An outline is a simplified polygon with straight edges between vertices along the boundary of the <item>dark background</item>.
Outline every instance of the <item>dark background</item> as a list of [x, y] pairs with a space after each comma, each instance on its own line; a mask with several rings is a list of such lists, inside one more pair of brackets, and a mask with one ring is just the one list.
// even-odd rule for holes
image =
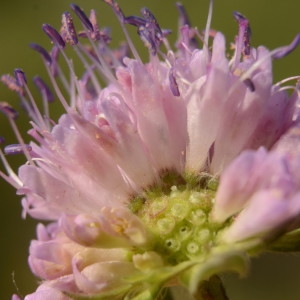
[[[37, 74], [45, 75], [40, 57], [27, 47], [30, 42], [37, 42], [49, 48], [49, 39], [42, 33], [41, 24], [49, 23], [59, 29], [61, 13], [69, 9], [69, 0], [54, 0], [50, 1], [40, 0], [12, 0], [0, 2], [0, 74], [13, 72], [14, 68], [23, 68], [26, 72], [28, 79]], [[244, 14], [250, 19], [253, 34], [252, 43], [255, 47], [262, 44], [271, 49], [288, 44], [300, 30], [299, 12], [300, 8], [300, 2], [293, 0], [253, 0], [249, 1], [235, 0], [216, 0], [215, 4], [212, 27], [225, 33], [228, 46], [237, 32], [237, 25], [232, 16], [232, 12], [236, 10]], [[0, 251], [0, 299], [9, 299], [11, 294], [18, 291], [24, 295], [31, 292], [35, 289], [37, 281], [31, 274], [27, 265], [27, 259], [29, 242], [35, 235], [35, 222], [29, 218], [25, 220], [21, 219], [21, 210], [20, 199], [9, 185], [0, 180], [0, 196], [1, 200], [0, 221], [1, 238]], [[300, 258], [297, 254], [283, 255], [276, 255], [272, 254], [255, 259], [248, 279], [239, 279], [234, 275], [227, 275], [225, 278], [231, 300], [264, 300], [268, 299], [277, 300], [300, 300]], [[156, 16], [162, 28], [170, 28], [174, 30], [173, 43], [176, 39], [177, 23], [177, 14], [173, 0], [123, 0], [119, 0], [120, 4], [126, 15], [138, 14], [141, 7], [147, 6]], [[107, 25], [112, 28], [114, 40], [118, 41], [124, 38], [114, 16], [108, 8], [99, 0], [79, 0], [75, 2], [87, 12], [92, 8], [97, 9], [100, 25]], [[300, 49], [292, 54], [274, 64], [275, 81], [300, 73]], [[183, 0], [182, 2], [189, 12], [193, 25], [201, 29], [205, 27], [208, 5], [208, 0]], [[0, 116], [0, 136], [6, 137], [6, 143], [14, 143], [15, 139], [4, 116]], [[0, 89], [0, 101], [9, 101], [14, 107], [18, 107], [18, 98], [1, 84]], [[24, 133], [29, 127], [26, 115], [21, 115], [17, 123]], [[8, 157], [15, 169], [23, 161], [21, 157]], [[62, 110], [58, 104], [52, 108], [52, 116], [55, 120]], [[145, 52], [141, 42], [137, 39], [138, 48]]]

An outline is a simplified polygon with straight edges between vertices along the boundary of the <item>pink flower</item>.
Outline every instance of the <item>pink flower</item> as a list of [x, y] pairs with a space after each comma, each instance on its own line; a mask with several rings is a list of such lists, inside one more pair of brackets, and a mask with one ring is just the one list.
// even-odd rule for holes
[[[207, 28], [203, 34], [190, 27], [183, 7], [177, 3], [181, 22], [180, 33], [176, 52], [170, 48], [167, 41], [168, 30], [163, 30], [149, 10], [143, 8], [141, 17], [132, 16], [126, 17], [114, 1], [105, 0], [113, 9], [122, 25], [133, 58], [129, 58], [125, 46], [113, 51], [109, 47], [110, 38], [105, 30], [99, 29], [94, 10], [89, 19], [77, 5], [70, 5], [85, 27], [79, 35], [88, 38], [89, 46], [83, 45], [79, 40], [70, 14], [64, 12], [60, 34], [47, 23], [42, 27], [55, 45], [50, 52], [33, 43], [31, 47], [41, 55], [57, 98], [62, 102], [65, 112], [56, 124], [48, 115], [48, 102], [54, 98], [44, 81], [37, 76], [34, 80], [44, 101], [45, 111], [40, 113], [27, 85], [25, 75], [19, 68], [15, 72], [15, 78], [5, 74], [1, 80], [21, 96], [22, 102], [32, 120], [29, 134], [35, 141], [25, 145], [15, 125], [16, 112], [6, 103], [1, 103], [0, 110], [4, 112], [15, 132], [19, 143], [5, 148], [7, 154], [24, 153], [28, 162], [21, 166], [17, 176], [0, 153], [7, 172], [0, 175], [17, 189], [18, 194], [23, 195], [23, 213], [40, 220], [51, 221], [48, 225], [37, 225], [37, 240], [31, 241], [29, 263], [33, 273], [44, 281], [36, 291], [24, 299], [69, 299], [73, 297], [92, 297], [140, 299], [155, 299], [161, 288], [179, 284], [186, 285], [193, 294], [199, 282], [214, 272], [232, 269], [231, 257], [244, 257], [253, 245], [240, 249], [234, 244], [249, 238], [268, 238], [283, 229], [283, 225], [295, 222], [300, 211], [299, 200], [299, 176], [294, 168], [299, 162], [298, 154], [285, 149], [280, 138], [298, 122], [299, 95], [296, 90], [289, 96], [282, 83], [272, 84], [272, 60], [286, 55], [299, 44], [300, 35], [288, 46], [271, 51], [262, 46], [255, 48], [250, 47], [250, 26], [248, 20], [239, 13], [233, 14], [239, 25], [232, 58], [227, 59], [224, 35], [209, 29], [212, 6], [211, 2]], [[148, 63], [142, 62], [127, 33], [125, 24], [134, 25], [150, 54]], [[79, 80], [64, 49], [67, 43], [72, 46], [85, 68], [84, 74]], [[69, 75], [65, 75], [57, 62], [60, 54], [69, 68]], [[160, 50], [160, 44], [166, 44], [167, 54]], [[108, 84], [103, 88], [98, 75]], [[222, 174], [220, 185], [217, 189], [218, 178]], [[198, 45], [198, 40], [203, 43], [202, 49]]]
[[299, 123], [282, 136], [269, 153], [265, 149], [261, 148], [256, 151], [245, 151], [238, 157], [234, 161], [222, 174], [214, 208], [213, 207], [212, 218], [218, 222], [223, 222], [230, 217], [238, 213], [238, 215], [223, 237], [227, 242], [234, 242], [253, 237], [260, 237], [264, 239], [272, 239], [274, 234], [283, 233], [280, 231], [290, 230], [297, 224], [300, 213], [300, 182], [299, 167], [300, 167], [299, 144], [300, 128]]

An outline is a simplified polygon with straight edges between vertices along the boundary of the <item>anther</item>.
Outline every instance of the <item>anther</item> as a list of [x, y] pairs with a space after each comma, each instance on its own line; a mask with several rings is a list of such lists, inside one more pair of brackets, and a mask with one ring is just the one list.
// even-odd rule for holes
[[60, 32], [62, 37], [65, 42], [71, 44], [71, 45], [75, 45], [78, 44], [78, 40], [75, 28], [73, 22], [72, 18], [69, 12], [65, 12], [62, 16], [62, 26]]
[[121, 23], [124, 23], [125, 18], [124, 14], [120, 8], [116, 1], [112, 0], [102, 0], [111, 7]]
[[32, 42], [29, 46], [34, 50], [41, 54], [41, 55], [45, 61], [48, 65], [51, 65], [52, 61], [51, 57], [47, 51], [41, 46], [37, 44], [33, 43]]
[[[193, 49], [198, 48], [198, 43], [195, 37], [195, 30], [191, 30], [191, 24], [188, 16], [186, 11], [184, 7], [181, 3], [177, 2], [176, 5], [177, 8], [179, 13], [179, 29], [181, 30], [185, 27], [187, 32], [186, 36], [191, 45]], [[163, 33], [165, 37], [167, 35]]]
[[149, 9], [144, 7], [144, 8], [141, 9], [141, 12], [148, 24], [152, 24], [155, 28], [157, 32], [161, 33], [161, 29], [156, 19]]
[[153, 36], [151, 31], [149, 31], [146, 27], [142, 26], [138, 28], [138, 33], [141, 39], [144, 43], [145, 47], [147, 47], [150, 51], [152, 55], [156, 55], [157, 51], [157, 47], [154, 36]]
[[142, 15], [143, 15], [144, 19], [139, 17], [134, 16], [130, 16], [125, 18], [124, 23], [132, 25], [137, 27], [138, 29], [138, 33], [145, 45], [150, 51], [152, 55], [156, 55], [157, 51], [158, 48], [164, 36], [162, 31], [157, 21], [154, 16], [147, 8], [143, 8], [141, 11]]
[[25, 145], [17, 144], [12, 144], [5, 147], [4, 148], [4, 153], [8, 155], [23, 154], [24, 154], [24, 147], [28, 152], [32, 151], [32, 147], [30, 145], [24, 144]]
[[108, 28], [104, 28], [103, 30], [100, 30], [100, 28], [98, 24], [96, 13], [96, 11], [92, 9], [90, 12], [89, 19], [93, 27], [93, 32], [90, 33], [91, 39], [94, 40], [100, 40], [106, 44], [108, 44], [111, 40], [110, 32]]
[[169, 71], [169, 75], [170, 87], [172, 94], [177, 97], [181, 95], [180, 94], [177, 82], [176, 81], [175, 75], [175, 71], [173, 67], [171, 67]]
[[43, 24], [42, 28], [43, 30], [48, 36], [54, 44], [62, 48], [64, 48], [65, 47], [65, 43], [62, 37], [61, 36], [51, 25], [47, 24]]
[[47, 101], [49, 102], [53, 102], [54, 101], [54, 97], [53, 94], [50, 89], [43, 80], [39, 76], [35, 76], [33, 79], [33, 81], [38, 89], [39, 89], [40, 93], [45, 96]]
[[163, 34], [161, 29], [156, 19], [149, 9], [145, 8], [144, 7], [141, 11], [141, 12], [144, 17], [146, 21], [146, 26], [145, 24], [146, 31], [142, 32], [147, 34], [143, 35], [150, 43], [152, 45], [151, 50], [152, 54], [155, 55], [160, 44], [163, 38]]
[[190, 26], [191, 25], [186, 11], [184, 7], [181, 3], [177, 2], [176, 5], [177, 8], [179, 12], [179, 19], [180, 27], [186, 25]]
[[8, 74], [1, 76], [1, 81], [11, 90], [20, 94], [20, 95], [24, 95], [24, 91], [23, 88], [19, 85], [18, 84], [15, 78]]
[[243, 55], [250, 55], [251, 48], [250, 46], [251, 30], [249, 22], [242, 14], [238, 12], [234, 12], [233, 14], [235, 19], [238, 23], [239, 24], [239, 28], [238, 43], [242, 43], [243, 45], [242, 49], [241, 50]]
[[60, 51], [59, 47], [55, 46], [51, 49], [50, 54], [50, 55], [52, 62], [50, 70], [51, 70], [51, 74], [55, 77], [59, 75], [58, 59], [59, 57]]
[[273, 59], [279, 59], [287, 55], [296, 49], [300, 43], [300, 34], [298, 34], [290, 44], [286, 46], [282, 47], [279, 48], [274, 50], [274, 54], [272, 56]]
[[93, 26], [89, 19], [80, 7], [75, 4], [71, 4], [70, 6], [82, 23], [86, 28], [87, 29], [92, 32], [94, 31]]
[[14, 72], [15, 77], [17, 85], [21, 87], [22, 87], [26, 86], [27, 82], [25, 74], [21, 69], [15, 69]]
[[9, 119], [13, 119], [13, 120], [17, 119], [18, 115], [18, 112], [10, 105], [6, 102], [0, 102], [0, 111], [4, 113]]
[[124, 23], [127, 24], [128, 24], [138, 27], [145, 26], [147, 21], [142, 18], [137, 16], [127, 16], [129, 17], [125, 17]]

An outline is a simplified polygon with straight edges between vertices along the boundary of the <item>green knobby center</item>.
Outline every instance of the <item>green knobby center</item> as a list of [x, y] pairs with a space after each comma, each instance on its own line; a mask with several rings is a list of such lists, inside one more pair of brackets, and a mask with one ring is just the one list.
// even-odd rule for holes
[[220, 227], [210, 222], [209, 215], [211, 211], [218, 183], [216, 179], [205, 173], [198, 175], [190, 174], [182, 176], [169, 172], [161, 176], [162, 180], [160, 185], [150, 188], [141, 196], [134, 198], [131, 202], [131, 210], [143, 221], [145, 225], [153, 234], [155, 238], [154, 248], [152, 250], [159, 254], [169, 264], [174, 265], [204, 255], [209, 252], [214, 245], [215, 238]]

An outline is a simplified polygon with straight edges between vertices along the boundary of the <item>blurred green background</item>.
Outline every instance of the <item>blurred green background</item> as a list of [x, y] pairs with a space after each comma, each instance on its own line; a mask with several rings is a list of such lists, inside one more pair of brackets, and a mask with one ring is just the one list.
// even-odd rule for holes
[[[48, 38], [44, 35], [41, 29], [41, 24], [49, 23], [59, 29], [61, 13], [69, 9], [69, 0], [54, 0], [50, 1], [40, 0], [1, 0], [0, 9], [0, 35], [1, 39], [0, 54], [0, 74], [13, 72], [14, 68], [23, 68], [26, 72], [28, 79], [37, 74], [45, 75], [39, 56], [27, 47], [30, 42], [37, 42], [49, 49], [50, 45]], [[255, 47], [262, 44], [272, 49], [279, 46], [288, 44], [300, 30], [300, 2], [293, 0], [253, 0], [249, 1], [233, 0], [215, 0], [215, 4], [212, 27], [225, 33], [229, 45], [237, 31], [237, 25], [232, 16], [232, 12], [236, 10], [242, 12], [250, 19], [253, 34], [252, 43]], [[21, 211], [20, 198], [15, 195], [15, 190], [0, 180], [1, 209], [0, 214], [1, 245], [0, 250], [0, 299], [10, 299], [11, 294], [19, 292], [23, 296], [35, 289], [37, 281], [31, 274], [27, 265], [28, 248], [30, 241], [35, 235], [35, 222], [29, 218], [25, 220], [21, 219]], [[273, 254], [254, 259], [250, 274], [247, 279], [240, 279], [234, 275], [226, 275], [225, 279], [229, 294], [231, 300], [269, 300], [296, 300], [300, 299], [300, 256], [295, 254], [287, 255], [277, 255]], [[126, 14], [138, 14], [140, 8], [146, 6], [152, 10], [163, 28], [170, 28], [174, 30], [172, 41], [176, 40], [177, 22], [177, 15], [173, 0], [118, 0], [121, 6]], [[123, 38], [117, 22], [110, 10], [100, 0], [79, 0], [75, 2], [87, 12], [92, 8], [97, 9], [100, 25], [108, 25], [112, 28], [114, 40], [118, 41]], [[275, 63], [274, 69], [276, 81], [289, 76], [300, 74], [300, 48], [292, 54]], [[193, 25], [201, 29], [205, 26], [208, 4], [208, 0], [183, 0], [182, 2], [189, 12]], [[15, 140], [4, 116], [0, 116], [0, 136], [6, 137], [6, 143], [14, 143]], [[0, 84], [0, 101], [8, 101], [19, 108], [17, 96]], [[29, 128], [27, 116], [22, 115], [17, 123], [24, 133]], [[15, 169], [22, 161], [22, 157], [8, 157]], [[52, 110], [55, 119], [62, 110], [58, 104]], [[137, 40], [138, 48], [145, 52], [141, 42]]]

